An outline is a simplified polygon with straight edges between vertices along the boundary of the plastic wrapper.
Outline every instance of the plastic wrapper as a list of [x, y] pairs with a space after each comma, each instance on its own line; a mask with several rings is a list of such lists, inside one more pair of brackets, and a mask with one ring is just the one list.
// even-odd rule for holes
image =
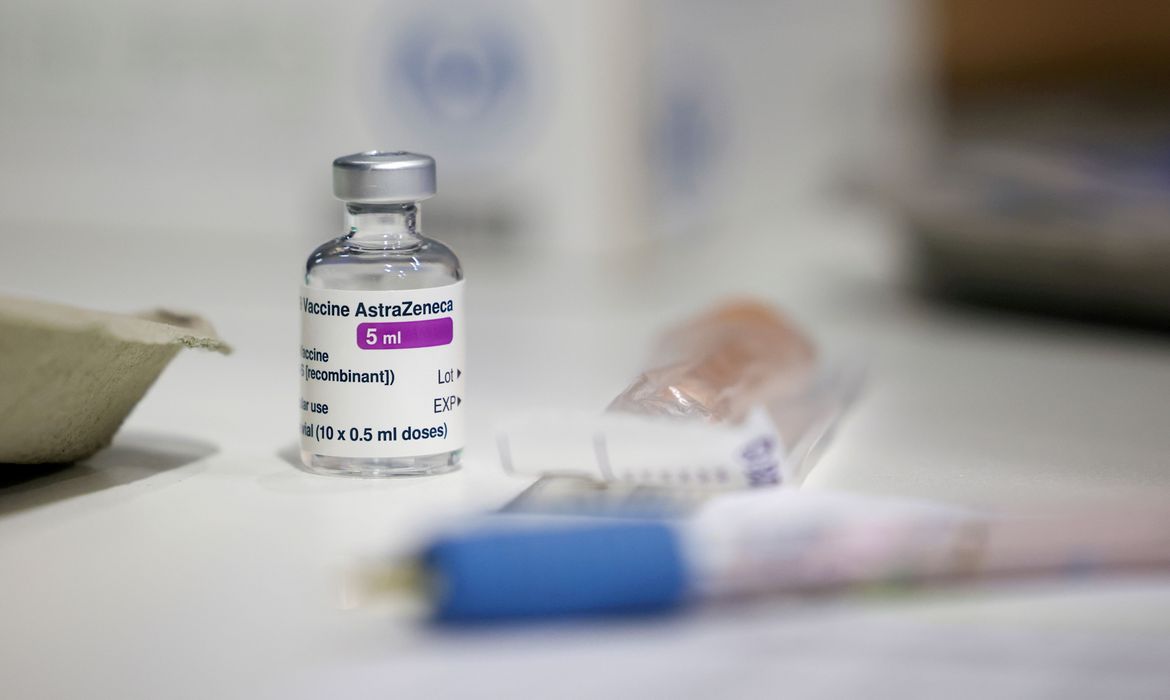
[[604, 415], [540, 416], [515, 422], [501, 430], [498, 441], [505, 468], [519, 474], [575, 476], [597, 482], [676, 487], [739, 488], [800, 483], [858, 391], [863, 374], [858, 363], [827, 359], [806, 335], [772, 308], [759, 302], [741, 301], [722, 305], [664, 333], [646, 370], [613, 400]]

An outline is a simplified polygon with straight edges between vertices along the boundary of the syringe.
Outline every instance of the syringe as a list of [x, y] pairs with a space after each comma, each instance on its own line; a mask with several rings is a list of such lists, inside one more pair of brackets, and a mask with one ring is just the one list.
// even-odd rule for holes
[[1065, 575], [1170, 565], [1170, 511], [1164, 509], [1071, 513], [1026, 518], [982, 515], [934, 505], [841, 494], [779, 490], [728, 495], [716, 499], [685, 521], [648, 520], [492, 518], [436, 539], [419, 559], [429, 575], [435, 615], [440, 620], [459, 621], [649, 612], [671, 609], [702, 600], [756, 595], [850, 590], [862, 586], [974, 580], [1002, 576]]

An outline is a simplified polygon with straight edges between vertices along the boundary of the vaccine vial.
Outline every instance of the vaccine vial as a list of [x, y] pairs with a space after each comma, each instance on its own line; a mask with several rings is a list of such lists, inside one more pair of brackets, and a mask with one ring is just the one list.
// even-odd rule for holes
[[462, 269], [459, 260], [446, 245], [421, 235], [418, 203], [436, 194], [436, 166], [431, 156], [404, 152], [370, 151], [337, 158], [333, 163], [333, 194], [345, 203], [348, 232], [319, 246], [308, 258], [300, 298], [301, 336], [300, 359], [301, 458], [306, 468], [315, 473], [364, 477], [437, 474], [458, 468], [464, 442], [463, 402], [465, 343]]

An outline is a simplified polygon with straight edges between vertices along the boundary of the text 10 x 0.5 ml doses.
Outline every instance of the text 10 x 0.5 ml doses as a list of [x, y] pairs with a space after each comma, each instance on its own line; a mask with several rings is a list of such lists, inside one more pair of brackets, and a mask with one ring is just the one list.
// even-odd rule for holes
[[420, 234], [418, 203], [436, 194], [436, 167], [431, 156], [404, 152], [370, 151], [337, 158], [333, 164], [333, 194], [345, 202], [349, 232], [318, 247], [308, 258], [300, 300], [301, 459], [310, 472], [369, 477], [434, 474], [457, 469], [464, 443], [463, 399], [465, 346], [462, 268], [451, 249]]

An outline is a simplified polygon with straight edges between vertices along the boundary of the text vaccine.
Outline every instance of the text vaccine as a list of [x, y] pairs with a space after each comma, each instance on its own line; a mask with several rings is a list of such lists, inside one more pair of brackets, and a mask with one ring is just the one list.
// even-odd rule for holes
[[457, 469], [464, 444], [465, 341], [463, 275], [459, 260], [449, 248], [420, 234], [418, 202], [436, 194], [436, 167], [431, 156], [404, 152], [371, 151], [337, 158], [333, 164], [333, 191], [346, 206], [348, 233], [319, 246], [308, 258], [299, 304], [301, 322], [300, 375], [301, 458], [307, 469], [319, 473], [369, 477], [433, 474]]

